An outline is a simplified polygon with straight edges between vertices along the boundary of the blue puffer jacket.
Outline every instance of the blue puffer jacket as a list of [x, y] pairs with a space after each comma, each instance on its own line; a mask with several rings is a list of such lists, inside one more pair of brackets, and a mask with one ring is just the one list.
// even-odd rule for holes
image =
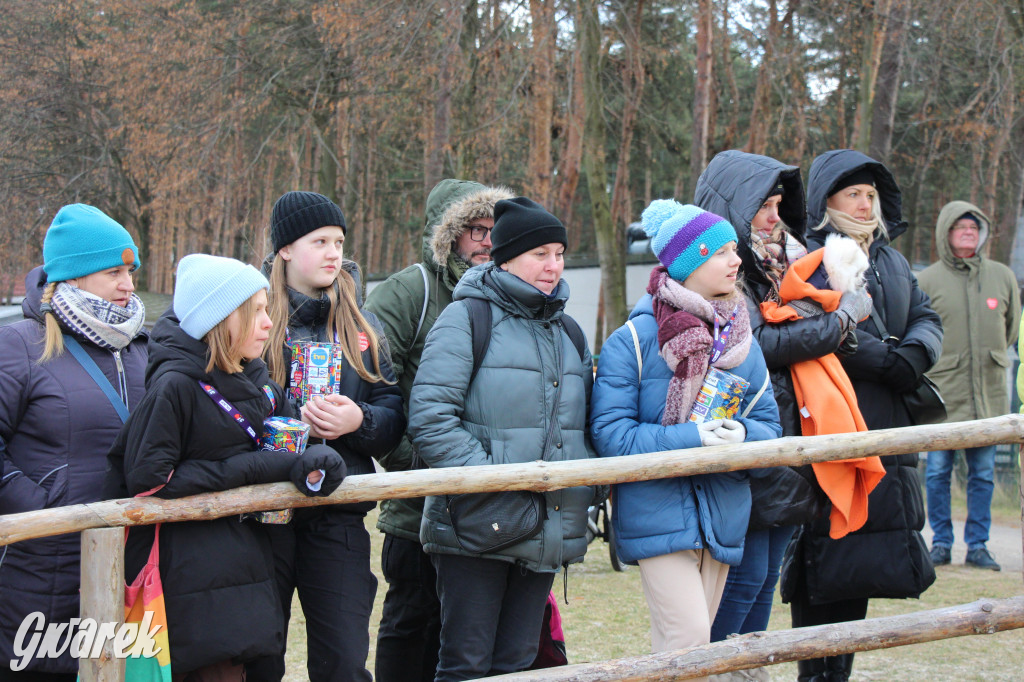
[[[750, 492], [747, 472], [739, 471], [619, 484], [613, 487], [613, 521], [619, 557], [630, 563], [683, 550], [707, 548], [715, 560], [732, 565], [740, 564], [750, 511]], [[643, 296], [630, 315], [638, 335], [643, 362], [642, 381], [638, 381], [637, 361], [632, 336], [626, 325], [618, 329], [606, 340], [601, 353], [592, 401], [591, 437], [599, 456], [605, 457], [702, 447], [696, 424], [690, 423], [661, 426], [672, 371], [659, 354], [656, 325], [650, 295]], [[781, 435], [778, 412], [770, 382], [748, 416], [740, 419], [746, 429], [746, 441], [775, 439]], [[728, 370], [751, 382], [740, 407], [742, 412], [765, 383], [768, 371], [756, 340], [752, 340], [749, 356], [738, 367]]]

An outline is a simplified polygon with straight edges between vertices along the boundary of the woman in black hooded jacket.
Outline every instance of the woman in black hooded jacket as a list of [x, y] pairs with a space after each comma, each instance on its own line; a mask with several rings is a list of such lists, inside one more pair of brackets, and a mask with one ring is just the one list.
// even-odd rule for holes
[[[888, 335], [870, 317], [857, 325], [857, 350], [839, 358], [852, 383], [864, 421], [871, 430], [912, 425], [912, 421], [900, 395], [913, 389], [942, 352], [942, 321], [931, 308], [928, 296], [920, 289], [906, 259], [889, 244], [907, 229], [901, 215], [901, 191], [886, 166], [854, 150], [834, 150], [821, 155], [812, 162], [808, 178], [808, 245], [813, 249], [822, 247], [829, 233], [840, 232], [859, 242], [868, 255], [867, 288]], [[838, 540], [830, 540], [828, 518], [804, 526], [790, 546], [783, 567], [783, 599], [790, 602], [794, 628], [865, 618], [869, 598], [917, 598], [936, 578], [922, 534], [925, 515], [917, 467], [917, 452], [881, 458], [887, 473], [868, 498], [868, 520], [862, 528]], [[800, 680], [846, 680], [852, 671], [853, 654], [799, 662]]]

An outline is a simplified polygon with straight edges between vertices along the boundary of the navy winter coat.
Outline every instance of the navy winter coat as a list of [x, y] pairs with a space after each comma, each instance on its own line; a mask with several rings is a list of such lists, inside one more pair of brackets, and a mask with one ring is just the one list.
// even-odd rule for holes
[[[619, 557], [630, 563], [679, 551], [707, 548], [715, 560], [735, 566], [741, 562], [751, 502], [747, 471], [688, 476], [613, 485], [614, 526]], [[661, 426], [672, 371], [659, 353], [651, 296], [645, 293], [629, 316], [638, 334], [643, 365], [639, 378], [633, 337], [626, 326], [620, 327], [606, 340], [600, 356], [591, 409], [591, 436], [599, 456], [607, 457], [702, 447], [696, 423]], [[746, 429], [746, 442], [779, 438], [781, 431], [777, 410], [765, 363], [756, 340], [752, 340], [747, 359], [729, 371], [751, 382], [740, 407], [741, 414], [764, 384], [769, 384], [747, 417], [737, 417]]]
[[[0, 328], [0, 452], [6, 446], [3, 481], [0, 485], [0, 515], [98, 501], [103, 483], [107, 452], [121, 428], [121, 419], [103, 392], [69, 352], [38, 365], [43, 348], [44, 328], [39, 308], [45, 277], [41, 267], [32, 270], [26, 280], [27, 295], [22, 305], [25, 320]], [[26, 615], [40, 610], [48, 623], [65, 623], [79, 615], [80, 535], [76, 533], [10, 544], [0, 552], [0, 659], [5, 667], [13, 657], [12, 644], [17, 630]], [[120, 353], [128, 388], [127, 405], [132, 410], [143, 396], [147, 338], [144, 332]], [[114, 387], [119, 386], [115, 355], [81, 338], [77, 339]], [[77, 662], [67, 654], [56, 659], [32, 659], [29, 671], [72, 673], [78, 670]]]

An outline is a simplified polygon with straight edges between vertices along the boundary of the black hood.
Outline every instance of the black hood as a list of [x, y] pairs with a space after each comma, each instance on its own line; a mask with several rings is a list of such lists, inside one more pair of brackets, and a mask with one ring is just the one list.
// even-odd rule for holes
[[743, 272], [748, 278], [767, 283], [761, 267], [750, 246], [751, 222], [772, 189], [778, 184], [783, 184], [783, 198], [779, 208], [780, 217], [791, 235], [805, 244], [806, 213], [803, 185], [798, 167], [784, 164], [770, 157], [746, 153], [738, 150], [728, 150], [716, 155], [698, 179], [693, 200], [697, 206], [728, 219], [737, 232], [739, 254], [743, 262]]
[[42, 315], [40, 311], [41, 299], [43, 291], [47, 283], [47, 278], [42, 266], [37, 266], [30, 271], [25, 279], [26, 294], [22, 302], [22, 311], [25, 318], [42, 322]]
[[[883, 164], [860, 152], [848, 149], [830, 151], [816, 157], [810, 167], [808, 178], [807, 220], [811, 228], [821, 223], [826, 215], [827, 198], [839, 181], [849, 174], [862, 169], [870, 170], [874, 176], [889, 242], [894, 240], [907, 230], [907, 223], [902, 219], [901, 192], [892, 174]], [[828, 233], [836, 231], [830, 225], [818, 232], [811, 231], [808, 236], [809, 240], [819, 245], [823, 243]]]
[[243, 372], [230, 374], [215, 367], [210, 373], [206, 372], [208, 345], [191, 337], [180, 328], [178, 320], [170, 308], [158, 319], [150, 335], [148, 364], [146, 370], [146, 386], [150, 386], [167, 372], [175, 371], [200, 381], [213, 383], [227, 400], [234, 401], [250, 398], [265, 384], [269, 383], [269, 376], [265, 363], [260, 359], [243, 363]]

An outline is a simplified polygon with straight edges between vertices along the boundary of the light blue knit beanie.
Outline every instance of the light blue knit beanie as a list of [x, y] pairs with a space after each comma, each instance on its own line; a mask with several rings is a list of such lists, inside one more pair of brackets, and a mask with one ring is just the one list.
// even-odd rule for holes
[[137, 247], [127, 230], [100, 210], [85, 204], [71, 204], [63, 207], [58, 211], [45, 235], [43, 247], [44, 271], [49, 282], [61, 282], [123, 265], [132, 265], [134, 270], [141, 266]]
[[651, 239], [651, 249], [673, 279], [682, 283], [712, 255], [727, 243], [738, 241], [735, 229], [726, 219], [693, 205], [683, 205], [674, 200], [655, 200], [642, 212], [641, 223], [644, 231]]
[[255, 267], [234, 259], [203, 254], [191, 254], [181, 259], [177, 267], [173, 303], [173, 309], [181, 328], [191, 337], [201, 341], [212, 329], [261, 289], [269, 290], [269, 282]]

